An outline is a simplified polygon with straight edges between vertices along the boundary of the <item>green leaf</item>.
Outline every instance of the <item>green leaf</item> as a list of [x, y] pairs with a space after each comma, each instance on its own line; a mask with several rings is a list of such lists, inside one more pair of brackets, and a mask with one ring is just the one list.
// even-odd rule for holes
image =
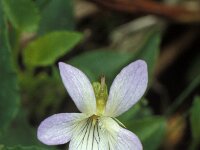
[[193, 102], [192, 109], [191, 107], [190, 122], [192, 131], [192, 135], [193, 139], [195, 142], [195, 143], [199, 143], [200, 141], [200, 113], [199, 115], [200, 111], [200, 96], [196, 96]]
[[125, 126], [127, 122], [128, 122], [135, 117], [138, 112], [140, 111], [141, 107], [140, 103], [135, 104], [137, 105], [133, 105], [135, 106], [129, 109], [129, 110], [118, 117], [118, 118], [120, 121], [121, 122], [122, 122]]
[[2, 0], [3, 6], [4, 12], [5, 10], [6, 15], [14, 27], [18, 30], [28, 32], [33, 32], [37, 30], [39, 22], [40, 17], [39, 15], [39, 11], [36, 6], [35, 6], [33, 1], [29, 0]]
[[128, 63], [137, 59], [143, 59], [147, 62], [149, 75], [150, 77], [148, 78], [152, 78], [152, 76], [158, 56], [159, 52], [160, 38], [160, 32], [154, 30], [150, 33], [149, 33], [145, 43], [136, 53], [130, 52], [120, 52], [115, 50], [115, 51], [104, 50], [102, 49], [97, 51], [87, 52], [76, 57], [70, 60], [69, 63], [79, 68], [83, 71], [89, 76], [91, 80], [96, 80], [98, 79], [100, 75], [105, 75], [107, 80], [108, 79], [109, 80], [113, 79], [120, 69], [124, 66], [128, 64]]
[[150, 107], [148, 107], [146, 103], [147, 103], [147, 100], [143, 98], [143, 99], [140, 100], [140, 101], [127, 111], [118, 117], [118, 118], [124, 125], [128, 124], [130, 120], [132, 120], [144, 118], [148, 117], [152, 115], [152, 111]]
[[9, 44], [7, 29], [7, 27], [5, 23], [6, 22], [1, 7], [1, 1], [0, 3], [0, 135], [3, 130], [7, 127], [15, 116], [18, 110], [19, 106], [19, 91], [17, 81], [16, 73], [15, 73], [12, 61], [12, 56]]
[[[26, 146], [34, 144], [39, 144], [39, 142], [36, 137], [36, 131], [32, 128], [31, 128], [26, 119], [25, 115], [24, 115], [25, 113], [21, 111], [17, 116], [15, 120], [14, 119], [11, 125], [10, 124], [9, 130], [5, 131], [2, 135], [4, 136], [0, 137], [1, 144], [2, 143], [7, 146], [12, 146], [20, 144]], [[20, 134], [20, 139], [19, 137]]]
[[37, 5], [40, 10], [41, 12], [45, 6], [51, 1], [49, 0], [34, 0], [35, 4]]
[[68, 52], [82, 39], [82, 35], [79, 33], [73, 32], [62, 31], [58, 32], [52, 32], [40, 37], [34, 41], [30, 43], [29, 44], [25, 49], [23, 53], [24, 59], [25, 64], [29, 66], [47, 66], [53, 64], [58, 58], [62, 56]]
[[39, 147], [33, 146], [22, 146], [16, 145], [18, 146], [8, 147], [3, 146], [2, 149], [1, 148], [0, 146], [0, 149], [2, 150], [47, 150], [47, 149]]
[[158, 57], [160, 48], [159, 49], [160, 43], [160, 35], [161, 35], [159, 31], [154, 30], [152, 31], [146, 36], [148, 36], [145, 43], [137, 53], [136, 56], [136, 58], [145, 60], [148, 66], [149, 79], [152, 80], [152, 78], [155, 67]]
[[101, 75], [105, 75], [106, 79], [106, 82], [111, 82], [111, 81], [124, 65], [131, 61], [132, 55], [134, 54], [128, 53], [124, 53], [105, 50], [99, 50], [97, 51], [87, 52], [76, 57], [75, 57], [68, 62], [80, 69], [85, 73], [87, 74], [89, 78], [93, 81], [97, 81]]
[[39, 33], [42, 34], [52, 31], [59, 30], [70, 30], [74, 28], [74, 22], [73, 9], [72, 0], [49, 0], [48, 2], [43, 9], [41, 13], [42, 18], [40, 24]]
[[127, 127], [127, 128], [133, 131], [139, 138], [142, 142], [143, 146], [143, 149], [154, 150], [158, 149], [161, 144], [165, 134], [166, 128], [166, 122], [165, 118], [157, 116], [156, 117], [154, 116], [155, 117], [146, 118], [134, 121], [131, 122], [131, 119]]
[[111, 45], [113, 49], [117, 49], [121, 51], [129, 51], [135, 53], [135, 55], [134, 59], [143, 59], [147, 62], [149, 75], [149, 81], [152, 81], [152, 78], [155, 67], [157, 60], [160, 48], [159, 49], [160, 43], [160, 38], [162, 26], [158, 24], [155, 20], [155, 18], [147, 16], [148, 17], [143, 17], [139, 19], [130, 22], [116, 29], [111, 35]]
[[[28, 149], [33, 147], [29, 147], [30, 145], [37, 146], [38, 146], [42, 148], [46, 148], [47, 146], [41, 143], [37, 138], [37, 130], [30, 126], [30, 125], [27, 120], [26, 115], [27, 114], [23, 111], [20, 111], [17, 116], [15, 120], [13, 121], [8, 130], [4, 132], [2, 137], [0, 137], [0, 143], [9, 147], [9, 148], [13, 147], [13, 148], [17, 146], [15, 145], [19, 145], [27, 146], [27, 150]], [[20, 147], [22, 146], [18, 146]], [[34, 146], [33, 148], [35, 148]], [[52, 148], [54, 148], [53, 146]], [[49, 147], [48, 149], [50, 149]]]

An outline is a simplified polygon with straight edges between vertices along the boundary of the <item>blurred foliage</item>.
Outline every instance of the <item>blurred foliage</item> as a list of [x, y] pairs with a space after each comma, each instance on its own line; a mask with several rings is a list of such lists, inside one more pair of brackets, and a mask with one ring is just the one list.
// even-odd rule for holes
[[[0, 59], [0, 101], [1, 99], [0, 106], [0, 135], [1, 137], [2, 132], [11, 122], [11, 121], [15, 116], [18, 110], [19, 105], [20, 101], [19, 96], [19, 89], [16, 77], [16, 73], [15, 73], [12, 59], [12, 55], [8, 39], [8, 27], [6, 23], [5, 24], [6, 19], [4, 18], [4, 14], [0, 8], [0, 11]], [[1, 8], [1, 4], [0, 2], [0, 6]]]
[[191, 110], [190, 117], [190, 121], [192, 133], [193, 141], [192, 145], [194, 148], [195, 150], [195, 146], [197, 149], [197, 147], [200, 142], [200, 127], [199, 129], [200, 123], [200, 114], [199, 116], [200, 108], [200, 97], [198, 96], [197, 95], [194, 99], [193, 104]]
[[[43, 73], [39, 74], [35, 77], [24, 75], [24, 74], [20, 76], [20, 80], [22, 89], [23, 94], [24, 92], [23, 99], [23, 103], [26, 104], [29, 109], [29, 113], [33, 113], [37, 115], [34, 116], [38, 116], [35, 118], [39, 118], [43, 117], [46, 111], [46, 108], [50, 109], [49, 110], [49, 112], [56, 113], [56, 109], [57, 111], [59, 107], [62, 102], [63, 99], [65, 98], [66, 92], [64, 88], [60, 79], [57, 74], [56, 70], [54, 74], [51, 76], [49, 76], [45, 73]], [[29, 87], [31, 88], [26, 88]]]
[[148, 65], [149, 76], [150, 80], [152, 78], [153, 70], [154, 70], [156, 61], [158, 57], [159, 51], [160, 35], [161, 34], [157, 31], [152, 30], [148, 37], [146, 40], [145, 45], [142, 45], [141, 47], [136, 53], [132, 52], [122, 52], [109, 49], [104, 49], [94, 50], [90, 52], [87, 52], [83, 54], [73, 58], [68, 62], [78, 68], [79, 68], [90, 77], [91, 81], [94, 81], [99, 80], [100, 75], [105, 75], [107, 82], [111, 84], [111, 82], [120, 70], [121, 68], [125, 66], [132, 61], [136, 60], [137, 59], [142, 59], [146, 61]]
[[183, 103], [184, 103], [184, 102], [189, 95], [199, 86], [200, 82], [200, 74], [198, 74], [192, 81], [188, 86], [175, 100], [172, 104], [171, 107], [170, 106], [166, 112], [166, 114], [170, 115], [171, 114]]
[[146, 99], [141, 99], [139, 103], [135, 104], [134, 107], [131, 108], [126, 112], [118, 117], [118, 118], [121, 122], [125, 124], [125, 126], [129, 124], [127, 123], [131, 120], [137, 120], [143, 118], [147, 118], [153, 115], [152, 109], [149, 106], [148, 108], [147, 101]]
[[2, 145], [2, 147], [0, 144], [0, 149], [3, 150], [48, 150], [44, 148], [40, 148], [35, 146], [16, 146], [10, 147], [6, 147]]
[[127, 127], [129, 129], [135, 133], [141, 139], [143, 146], [144, 150], [145, 149], [151, 150], [158, 149], [160, 145], [163, 141], [165, 135], [166, 129], [166, 120], [164, 117], [154, 116], [152, 117], [148, 117], [138, 120], [129, 120]]
[[[8, 130], [5, 132], [3, 134], [0, 138], [0, 141], [7, 146], [22, 145], [27, 146], [37, 144], [39, 144], [39, 142], [36, 137], [36, 130], [31, 127], [30, 126], [27, 121], [27, 119], [24, 114], [26, 114], [23, 112], [19, 112], [15, 119], [13, 121], [11, 125], [10, 130]], [[20, 139], [19, 137], [20, 134]]]
[[[144, 98], [132, 108], [117, 118], [131, 131], [132, 131], [141, 139], [144, 149], [151, 150], [166, 148], [165, 143], [169, 142], [166, 137], [169, 126], [168, 120], [175, 117], [177, 112], [186, 125], [186, 119], [189, 115], [190, 121], [190, 132], [191, 137], [186, 134], [174, 132], [177, 128], [171, 130], [170, 132], [179, 134], [177, 142], [185, 139], [181, 136], [187, 135], [187, 140], [190, 139], [191, 143], [187, 145], [187, 149], [198, 149], [200, 136], [200, 132], [199, 128], [200, 124], [199, 113], [200, 105], [199, 96], [196, 96], [190, 108], [192, 94], [199, 95], [198, 88], [200, 84], [199, 67], [199, 54], [192, 58], [187, 68], [181, 64], [179, 67], [184, 68], [180, 78], [184, 78], [184, 88], [180, 87], [182, 91], [171, 90], [172, 87], [181, 82], [176, 81], [168, 87], [163, 83], [160, 82], [163, 76], [167, 78], [169, 83], [174, 79], [169, 76], [171, 72], [167, 68], [171, 62], [176, 62], [176, 57], [179, 53], [177, 45], [183, 45], [190, 40], [178, 42], [182, 44], [174, 44], [167, 47], [164, 56], [162, 56], [161, 49], [165, 43], [161, 43], [167, 31], [167, 23], [150, 16], [144, 17], [140, 14], [137, 19], [128, 15], [111, 12], [103, 11], [82, 1], [64, 0], [0, 0], [0, 150], [44, 150], [48, 147], [39, 142], [36, 135], [38, 125], [45, 117], [55, 113], [64, 112], [77, 111], [62, 84], [59, 73], [57, 62], [62, 61], [71, 64], [84, 72], [92, 82], [99, 80], [101, 75], [105, 75], [108, 89], [115, 77], [124, 66], [138, 59], [142, 59], [147, 62], [149, 78], [148, 89]], [[160, 71], [159, 68], [164, 68], [166, 75], [158, 74], [154, 74]], [[180, 37], [167, 35], [172, 42]], [[177, 127], [179, 122], [172, 119], [171, 125], [175, 122]], [[176, 147], [175, 141], [171, 147]], [[194, 35], [196, 31], [191, 30]], [[171, 95], [166, 95], [172, 91]]]
[[[47, 3], [41, 11], [41, 18], [39, 30], [39, 34], [42, 34], [57, 30], [72, 30], [74, 27], [75, 26], [73, 14], [73, 5], [71, 0], [64, 0], [66, 1], [60, 0], [49, 0], [45, 3]], [[37, 3], [41, 5], [42, 1], [43, 3], [47, 0], [37, 0]]]
[[138, 51], [136, 57], [136, 59], [142, 59], [146, 61], [148, 65], [148, 69], [149, 77], [150, 80], [148, 81], [151, 81], [154, 71], [155, 67], [158, 57], [160, 48], [159, 49], [160, 45], [160, 31], [155, 30], [154, 32], [154, 30], [149, 33], [151, 34], [148, 34], [144, 45], [142, 45], [141, 50]]
[[9, 20], [16, 29], [22, 31], [28, 32], [32, 32], [37, 31], [39, 20], [40, 19], [39, 12], [38, 8], [35, 5], [31, 0], [17, 0], [19, 1], [13, 0], [2, 0], [3, 10], [4, 8], [5, 13]]
[[91, 81], [98, 81], [101, 75], [105, 75], [107, 81], [109, 84], [114, 77], [121, 67], [128, 63], [132, 59], [132, 55], [134, 55], [129, 53], [124, 53], [116, 52], [108, 50], [94, 50], [96, 51], [88, 52], [87, 52], [83, 54], [73, 58], [74, 59], [69, 60], [69, 63], [79, 68], [85, 73], [87, 74]]
[[61, 56], [62, 56], [72, 49], [80, 40], [82, 36], [81, 35], [81, 34], [73, 32], [59, 31], [61, 32], [52, 32], [43, 36], [38, 38], [29, 44], [24, 50], [23, 56], [25, 64], [29, 66], [46, 66], [54, 64], [57, 59]]
[[195, 78], [196, 78], [197, 75], [200, 75], [200, 69], [199, 68], [200, 64], [200, 60], [199, 57], [200, 59], [200, 54], [196, 56], [195, 56], [192, 62], [191, 61], [191, 65], [188, 71], [187, 72], [187, 80], [190, 81], [191, 81]]

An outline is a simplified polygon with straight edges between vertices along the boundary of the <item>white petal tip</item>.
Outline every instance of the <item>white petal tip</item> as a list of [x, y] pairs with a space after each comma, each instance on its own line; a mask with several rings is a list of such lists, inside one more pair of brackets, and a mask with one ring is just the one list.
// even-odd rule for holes
[[136, 63], [140, 66], [147, 67], [147, 65], [146, 61], [140, 59], [132, 63]]
[[59, 62], [58, 65], [60, 70], [67, 65], [68, 64], [66, 64], [63, 62]]

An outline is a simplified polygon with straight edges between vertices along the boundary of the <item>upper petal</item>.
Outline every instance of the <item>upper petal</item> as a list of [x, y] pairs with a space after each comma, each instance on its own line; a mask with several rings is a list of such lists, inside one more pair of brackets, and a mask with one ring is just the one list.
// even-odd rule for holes
[[94, 114], [96, 111], [96, 101], [95, 96], [92, 85], [91, 84], [89, 80], [83, 72], [76, 68], [70, 65], [60, 62], [59, 65], [61, 77], [65, 87], [67, 90], [69, 94], [75, 103], [77, 107], [80, 111], [85, 113]]
[[130, 64], [121, 70], [121, 72], [117, 75], [112, 84], [110, 90], [108, 100], [107, 102], [105, 111], [105, 115], [112, 116], [114, 117], [119, 115], [126, 111], [131, 107], [141, 98], [145, 91], [147, 87], [148, 77], [147, 66], [145, 61], [142, 60], [138, 60]]
[[49, 145], [57, 145], [66, 143], [71, 139], [73, 131], [79, 121], [83, 120], [87, 117], [89, 117], [84, 114], [76, 113], [59, 113], [61, 114], [56, 114], [49, 117], [42, 121], [38, 128], [37, 135], [38, 139], [43, 143]]

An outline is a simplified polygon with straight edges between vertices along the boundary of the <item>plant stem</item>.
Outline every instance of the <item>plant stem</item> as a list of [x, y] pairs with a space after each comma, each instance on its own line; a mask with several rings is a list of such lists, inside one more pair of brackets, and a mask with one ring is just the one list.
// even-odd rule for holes
[[168, 116], [170, 115], [177, 110], [177, 109], [186, 99], [192, 91], [200, 85], [200, 75], [198, 75], [187, 88], [183, 91], [181, 95], [177, 97], [169, 108], [166, 112], [167, 117]]

